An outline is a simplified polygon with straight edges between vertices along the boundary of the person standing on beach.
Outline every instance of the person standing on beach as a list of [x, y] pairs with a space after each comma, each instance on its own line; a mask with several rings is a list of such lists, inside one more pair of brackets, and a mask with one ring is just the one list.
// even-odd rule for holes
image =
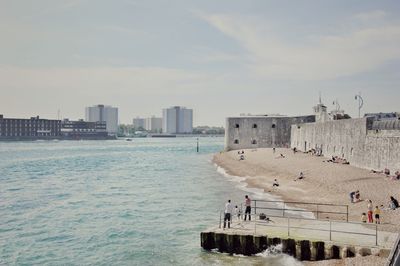
[[251, 199], [247, 196], [249, 195], [245, 195], [245, 208], [246, 206], [245, 211], [244, 220], [245, 222], [247, 218], [247, 214], [249, 218], [249, 221], [251, 221]]
[[375, 222], [376, 224], [380, 224], [380, 210], [378, 206], [376, 206], [374, 210]]
[[372, 201], [370, 200], [368, 200], [368, 206], [367, 204], [368, 212], [368, 221], [369, 223], [373, 223], [373, 208]]
[[224, 214], [225, 212], [224, 219], [224, 225], [223, 227], [225, 230], [226, 226], [226, 222], [228, 222], [228, 228], [230, 228], [231, 217], [232, 213], [232, 207], [233, 209], [231, 202], [231, 200], [227, 200], [229, 201], [225, 204], [225, 209]]

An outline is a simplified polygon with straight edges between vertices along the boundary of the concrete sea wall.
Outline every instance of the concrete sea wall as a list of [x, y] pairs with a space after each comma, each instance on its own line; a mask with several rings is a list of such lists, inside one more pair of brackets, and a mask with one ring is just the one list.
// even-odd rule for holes
[[325, 157], [338, 156], [347, 159], [351, 165], [363, 168], [381, 170], [388, 167], [392, 172], [400, 169], [400, 131], [396, 130], [372, 130], [373, 118], [361, 118], [359, 119], [351, 119], [299, 124], [291, 125], [291, 147], [303, 151], [307, 151], [313, 148], [321, 149], [322, 153]]

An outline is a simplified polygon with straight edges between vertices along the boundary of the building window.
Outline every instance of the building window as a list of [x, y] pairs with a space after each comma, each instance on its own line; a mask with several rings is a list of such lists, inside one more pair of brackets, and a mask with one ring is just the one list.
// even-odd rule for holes
[[333, 147], [333, 151], [335, 154], [336, 150], [336, 146]]
[[253, 124], [252, 128], [253, 126], [253, 128], [257, 128], [257, 124]]
[[239, 144], [239, 140], [237, 139], [235, 139], [234, 142], [234, 144]]
[[251, 143], [252, 144], [257, 144], [257, 141], [256, 140], [252, 140]]
[[351, 148], [350, 153], [351, 157], [353, 154], [353, 148]]
[[274, 124], [272, 124], [272, 128], [276, 128], [276, 125]]
[[235, 128], [239, 128], [239, 124], [235, 124]]

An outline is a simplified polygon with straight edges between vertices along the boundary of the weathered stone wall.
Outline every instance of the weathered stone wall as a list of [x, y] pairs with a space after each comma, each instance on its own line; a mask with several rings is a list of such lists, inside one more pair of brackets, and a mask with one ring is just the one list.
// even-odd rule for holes
[[359, 119], [352, 119], [329, 121], [321, 123], [310, 123], [293, 125], [291, 129], [291, 148], [295, 147], [301, 151], [307, 151], [313, 148], [322, 149], [322, 152], [325, 157], [338, 156], [347, 159], [352, 165], [363, 168], [381, 170], [384, 168], [388, 168], [392, 171], [400, 170], [400, 130], [371, 130], [373, 121], [373, 118], [361, 118]]
[[290, 146], [291, 124], [313, 122], [315, 121], [315, 116], [311, 115], [312, 116], [286, 117], [251, 116], [245, 117], [232, 117], [226, 119], [225, 148], [227, 150], [232, 150], [254, 148], [288, 147]]

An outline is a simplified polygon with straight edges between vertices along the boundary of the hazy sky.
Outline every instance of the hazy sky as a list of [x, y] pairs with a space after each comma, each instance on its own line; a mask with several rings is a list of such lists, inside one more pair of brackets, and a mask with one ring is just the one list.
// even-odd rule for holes
[[130, 123], [133, 117], [154, 115], [161, 116], [161, 109], [174, 105], [182, 105], [194, 109], [194, 125], [224, 125], [224, 117], [247, 113], [310, 114], [320, 91], [323, 101], [329, 108], [333, 108], [332, 101], [337, 99], [344, 110], [354, 117], [358, 114], [355, 94], [360, 91], [365, 101], [364, 112], [399, 111], [400, 87], [400, 1], [334, 0], [294, 1], [174, 0], [122, 0], [118, 1], [88, 0], [0, 0], [0, 112], [7, 117], [29, 117], [35, 115], [51, 118], [57, 118], [57, 110], [61, 109], [61, 116], [76, 119], [84, 117], [84, 107], [100, 103], [118, 106], [121, 123]]

